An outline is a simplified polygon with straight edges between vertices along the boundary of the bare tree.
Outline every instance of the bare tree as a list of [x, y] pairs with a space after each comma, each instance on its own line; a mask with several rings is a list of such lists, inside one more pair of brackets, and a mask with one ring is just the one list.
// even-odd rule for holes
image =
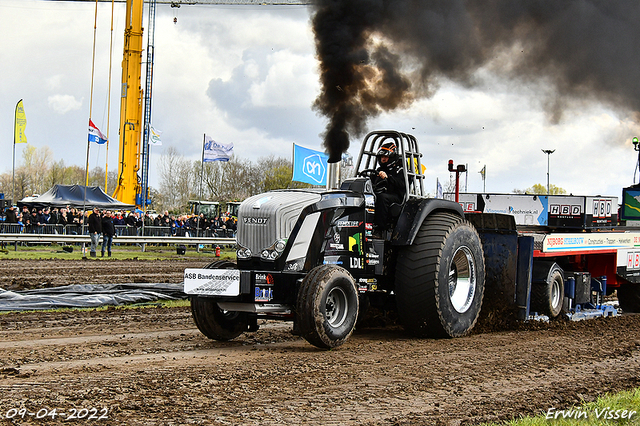
[[170, 147], [165, 150], [159, 160], [159, 164], [160, 184], [159, 191], [162, 196], [158, 203], [159, 208], [170, 210], [181, 208], [185, 208], [192, 193], [193, 171], [191, 165], [178, 151], [175, 147]]
[[264, 192], [276, 189], [289, 188], [307, 188], [313, 186], [302, 182], [292, 181], [293, 173], [293, 168], [292, 163], [289, 159], [282, 157], [269, 156], [258, 159], [257, 169], [260, 177], [260, 184], [255, 193]]

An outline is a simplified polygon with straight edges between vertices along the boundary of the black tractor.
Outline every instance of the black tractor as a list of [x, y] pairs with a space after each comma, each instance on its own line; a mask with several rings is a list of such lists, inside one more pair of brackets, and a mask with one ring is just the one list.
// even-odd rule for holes
[[[243, 202], [238, 211], [237, 262], [214, 262], [204, 269], [185, 270], [185, 292], [190, 294], [193, 317], [200, 331], [211, 339], [230, 340], [244, 332], [257, 330], [257, 320], [261, 318], [294, 321], [294, 329], [310, 343], [320, 348], [334, 348], [344, 343], [353, 331], [359, 316], [369, 307], [397, 309], [397, 318], [405, 329], [416, 336], [453, 337], [465, 335], [475, 326], [482, 305], [485, 282], [485, 268], [482, 244], [478, 232], [465, 217], [459, 203], [426, 197], [421, 157], [416, 139], [410, 135], [393, 131], [376, 131], [365, 136], [355, 168], [356, 177], [344, 180], [338, 189], [278, 190], [254, 196]], [[379, 234], [374, 229], [377, 196], [373, 176], [377, 167], [376, 155], [382, 144], [394, 142], [403, 167], [406, 191], [402, 201], [390, 207], [390, 227]]]

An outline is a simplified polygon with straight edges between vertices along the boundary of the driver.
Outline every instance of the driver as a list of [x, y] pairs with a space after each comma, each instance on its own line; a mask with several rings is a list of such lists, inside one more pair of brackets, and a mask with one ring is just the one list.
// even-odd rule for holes
[[406, 189], [404, 176], [401, 159], [394, 142], [385, 142], [380, 147], [376, 155], [378, 164], [377, 173], [373, 178], [374, 191], [376, 195], [375, 231], [381, 232], [387, 230], [390, 222], [390, 206], [394, 203], [400, 204], [403, 202]]

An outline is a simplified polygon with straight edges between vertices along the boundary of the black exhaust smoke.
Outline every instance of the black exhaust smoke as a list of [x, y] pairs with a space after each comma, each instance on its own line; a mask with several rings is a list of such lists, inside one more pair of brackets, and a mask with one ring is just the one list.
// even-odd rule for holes
[[330, 120], [322, 137], [331, 162], [337, 162], [349, 146], [349, 135], [360, 137], [365, 131], [367, 120], [383, 112], [409, 106], [413, 100], [434, 95], [442, 78], [470, 87], [482, 84], [476, 72], [482, 67], [502, 79], [534, 90], [553, 123], [561, 121], [563, 110], [577, 101], [601, 102], [637, 120], [640, 104], [640, 2], [635, 0], [314, 0], [312, 20], [322, 88], [313, 107]]

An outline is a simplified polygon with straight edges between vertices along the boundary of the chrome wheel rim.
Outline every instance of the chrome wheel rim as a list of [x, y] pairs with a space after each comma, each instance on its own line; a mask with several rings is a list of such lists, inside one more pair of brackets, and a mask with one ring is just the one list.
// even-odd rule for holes
[[448, 278], [449, 296], [451, 304], [456, 311], [460, 313], [464, 313], [469, 310], [473, 302], [476, 290], [476, 272], [475, 263], [470, 249], [465, 246], [461, 246], [455, 252], [449, 268]]
[[326, 299], [325, 307], [325, 311], [327, 322], [333, 327], [340, 327], [346, 320], [348, 312], [348, 305], [347, 296], [344, 290], [339, 287], [334, 287], [329, 292]]

